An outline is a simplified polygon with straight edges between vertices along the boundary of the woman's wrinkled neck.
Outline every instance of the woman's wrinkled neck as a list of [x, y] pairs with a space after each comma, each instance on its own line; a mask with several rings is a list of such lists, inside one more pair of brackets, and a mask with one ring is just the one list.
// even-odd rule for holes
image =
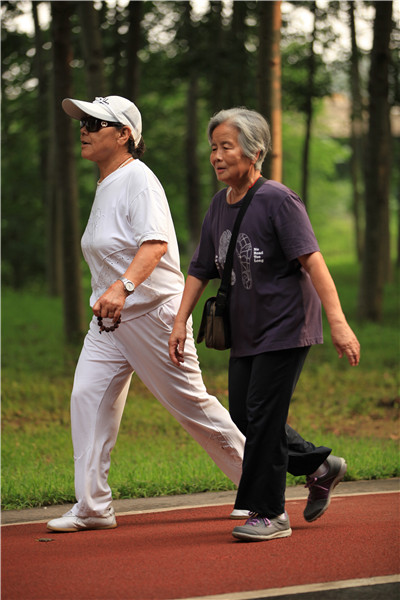
[[240, 201], [245, 195], [250, 188], [251, 188], [261, 175], [260, 171], [254, 168], [249, 170], [243, 178], [239, 182], [231, 183], [228, 188], [226, 197], [228, 204], [234, 204]]

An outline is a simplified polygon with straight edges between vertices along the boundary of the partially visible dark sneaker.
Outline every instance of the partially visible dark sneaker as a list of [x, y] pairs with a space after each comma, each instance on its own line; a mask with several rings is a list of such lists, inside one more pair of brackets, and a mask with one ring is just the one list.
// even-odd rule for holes
[[307, 476], [307, 481], [306, 486], [309, 490], [309, 494], [306, 507], [303, 514], [306, 521], [311, 522], [322, 516], [327, 509], [330, 503], [332, 493], [334, 489], [344, 477], [347, 470], [347, 465], [344, 459], [336, 456], [330, 456], [325, 460], [328, 464], [328, 470], [326, 474], [320, 477], [313, 477]]
[[270, 519], [254, 514], [248, 519], [245, 525], [235, 527], [232, 532], [233, 537], [245, 541], [263, 541], [278, 538], [289, 537], [292, 533], [290, 526], [290, 521], [286, 512], [283, 516]]

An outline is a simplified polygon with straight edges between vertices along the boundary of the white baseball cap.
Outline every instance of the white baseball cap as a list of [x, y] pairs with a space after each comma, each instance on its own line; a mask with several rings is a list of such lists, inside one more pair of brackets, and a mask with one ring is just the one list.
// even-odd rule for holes
[[93, 102], [89, 102], [67, 98], [62, 101], [62, 109], [71, 117], [78, 120], [88, 115], [111, 122], [118, 122], [130, 128], [135, 144], [139, 143], [142, 133], [142, 121], [140, 112], [134, 103], [127, 99], [122, 97], [113, 95], [105, 97], [96, 97]]

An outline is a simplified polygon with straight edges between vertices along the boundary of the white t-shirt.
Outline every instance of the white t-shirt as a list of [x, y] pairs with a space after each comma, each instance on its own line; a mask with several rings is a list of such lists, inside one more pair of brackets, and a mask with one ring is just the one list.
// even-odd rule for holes
[[127, 297], [122, 314], [122, 320], [132, 319], [147, 313], [183, 291], [184, 278], [181, 272], [178, 246], [174, 227], [166, 195], [159, 181], [150, 169], [140, 160], [136, 159], [124, 167], [113, 172], [98, 185], [90, 216], [81, 243], [83, 254], [91, 272], [92, 280], [92, 294], [89, 302], [92, 307], [100, 297], [128, 268], [142, 243], [148, 241], [162, 241], [168, 243], [168, 250], [147, 280], [138, 286], [133, 294]]

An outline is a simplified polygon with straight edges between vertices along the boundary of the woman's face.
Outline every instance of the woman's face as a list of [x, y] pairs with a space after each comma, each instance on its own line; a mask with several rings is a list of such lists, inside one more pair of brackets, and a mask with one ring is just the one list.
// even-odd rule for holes
[[235, 126], [225, 122], [216, 127], [212, 133], [210, 162], [214, 168], [218, 180], [234, 187], [246, 183], [250, 176], [250, 172], [254, 167], [254, 161], [245, 156], [238, 140], [239, 132]]
[[81, 151], [81, 157], [99, 163], [103, 163], [113, 158], [121, 149], [121, 130], [111, 126], [102, 128], [98, 131], [94, 132], [87, 131], [86, 127], [82, 127], [80, 131]]

